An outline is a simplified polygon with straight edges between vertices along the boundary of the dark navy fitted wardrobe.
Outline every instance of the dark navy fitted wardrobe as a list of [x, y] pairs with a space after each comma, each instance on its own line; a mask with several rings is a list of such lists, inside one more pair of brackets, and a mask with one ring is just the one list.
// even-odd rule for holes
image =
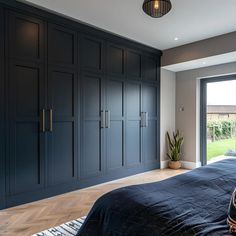
[[0, 148], [0, 209], [40, 199], [148, 170], [159, 168], [160, 100], [160, 63], [161, 51], [122, 38], [36, 8], [12, 1], [0, 1], [0, 119], [1, 137]]

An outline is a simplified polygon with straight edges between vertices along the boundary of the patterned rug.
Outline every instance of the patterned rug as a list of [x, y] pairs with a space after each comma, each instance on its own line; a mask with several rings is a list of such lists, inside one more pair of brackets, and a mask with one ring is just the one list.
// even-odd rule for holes
[[79, 229], [80, 229], [86, 218], [87, 217], [83, 217], [76, 220], [71, 221], [56, 227], [52, 228], [49, 229], [33, 235], [31, 236], [75, 236], [77, 233]]

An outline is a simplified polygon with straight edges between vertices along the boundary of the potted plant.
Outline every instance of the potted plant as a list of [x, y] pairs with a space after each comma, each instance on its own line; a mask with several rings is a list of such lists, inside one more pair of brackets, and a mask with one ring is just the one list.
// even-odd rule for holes
[[167, 131], [168, 150], [167, 155], [169, 158], [170, 159], [169, 164], [169, 168], [174, 169], [179, 169], [181, 166], [180, 158], [181, 156], [181, 147], [184, 141], [184, 139], [180, 134], [179, 130], [176, 131], [178, 132], [173, 132], [173, 137], [172, 139]]

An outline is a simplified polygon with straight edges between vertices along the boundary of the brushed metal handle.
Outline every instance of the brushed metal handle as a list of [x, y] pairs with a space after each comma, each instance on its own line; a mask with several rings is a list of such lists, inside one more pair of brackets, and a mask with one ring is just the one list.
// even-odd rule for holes
[[41, 122], [41, 129], [43, 133], [46, 131], [45, 124], [45, 109], [42, 109], [41, 112], [41, 120], [40, 118]]
[[145, 127], [145, 121], [144, 123], [145, 119], [145, 112], [141, 112], [141, 127]]
[[141, 112], [141, 127], [146, 127], [144, 128], [148, 127], [148, 112]]
[[101, 128], [105, 128], [106, 124], [105, 117], [105, 112], [103, 111], [101, 111]]
[[50, 121], [49, 127], [49, 131], [52, 132], [53, 132], [53, 111], [51, 108], [49, 111], [49, 123]]
[[110, 112], [108, 109], [106, 112], [106, 128], [110, 128]]
[[145, 112], [145, 127], [148, 127], [149, 123], [148, 125], [148, 112]]

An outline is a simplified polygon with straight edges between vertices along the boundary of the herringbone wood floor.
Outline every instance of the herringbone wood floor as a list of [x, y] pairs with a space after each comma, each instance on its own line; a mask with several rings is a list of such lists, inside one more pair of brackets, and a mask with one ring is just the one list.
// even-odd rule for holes
[[117, 188], [129, 185], [158, 181], [186, 172], [186, 170], [174, 170], [167, 169], [163, 170], [156, 170], [121, 179], [116, 181], [111, 182], [80, 190], [43, 200], [0, 211], [0, 236], [27, 236], [32, 234], [49, 228], [80, 217], [86, 215], [96, 200], [98, 198], [105, 193]]

